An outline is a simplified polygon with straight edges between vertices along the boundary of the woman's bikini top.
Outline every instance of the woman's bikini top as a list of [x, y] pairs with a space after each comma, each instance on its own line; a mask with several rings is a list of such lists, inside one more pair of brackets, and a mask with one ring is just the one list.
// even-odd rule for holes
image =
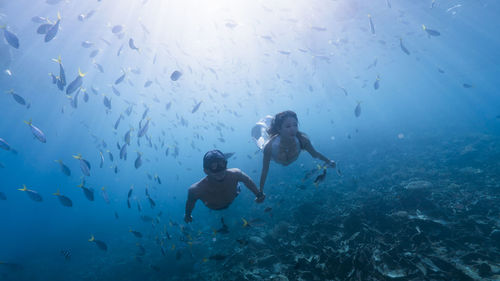
[[[301, 149], [301, 145], [299, 140], [298, 137], [294, 137], [295, 141], [296, 149], [297, 153], [295, 157], [293, 159], [289, 159], [285, 162], [280, 159], [279, 160], [280, 146], [280, 142], [281, 140], [279, 135], [272, 140], [271, 147], [271, 158], [276, 162], [282, 164], [287, 165], [295, 161], [298, 157], [300, 153]], [[286, 151], [282, 151], [288, 156], [288, 150], [284, 150]]]

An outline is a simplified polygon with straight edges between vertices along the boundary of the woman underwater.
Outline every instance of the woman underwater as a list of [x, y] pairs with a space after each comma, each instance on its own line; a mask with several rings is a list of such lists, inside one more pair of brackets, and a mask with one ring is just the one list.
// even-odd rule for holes
[[[312, 157], [320, 159], [326, 162], [326, 164], [333, 168], [336, 166], [336, 163], [315, 150], [307, 136], [298, 130], [298, 119], [295, 112], [289, 110], [277, 114], [271, 121], [267, 132], [269, 139], [266, 143], [262, 145], [264, 154], [262, 171], [260, 181], [260, 192], [263, 192], [263, 189], [267, 176], [271, 159], [277, 163], [286, 166], [294, 162], [298, 157], [301, 150], [305, 150], [309, 152]], [[259, 127], [257, 125], [252, 132], [252, 133], [259, 146], [259, 139], [262, 143], [262, 138], [257, 132]], [[265, 126], [262, 121], [260, 124]]]

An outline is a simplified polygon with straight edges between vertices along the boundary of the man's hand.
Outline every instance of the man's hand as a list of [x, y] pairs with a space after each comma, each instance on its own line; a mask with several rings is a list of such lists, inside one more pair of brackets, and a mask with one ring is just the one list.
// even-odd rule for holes
[[332, 168], [335, 168], [336, 166], [336, 165], [335, 161], [331, 160], [330, 159], [327, 163], [328, 166]]
[[257, 203], [261, 203], [263, 202], [265, 198], [265, 194], [263, 192], [259, 192], [256, 196], [255, 202]]
[[191, 215], [185, 214], [184, 219], [185, 222], [188, 223], [192, 222], [192, 220], [193, 220]]

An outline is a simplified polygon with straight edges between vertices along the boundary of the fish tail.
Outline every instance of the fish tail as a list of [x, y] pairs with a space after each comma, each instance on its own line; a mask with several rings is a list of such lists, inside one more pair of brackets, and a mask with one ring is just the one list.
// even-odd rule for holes
[[31, 118], [29, 121], [22, 121], [25, 123], [30, 126], [31, 126], [32, 122]]
[[77, 154], [79, 155], [73, 155], [73, 158], [78, 159], [82, 159], [82, 158], [81, 154]]
[[59, 11], [58, 10], [57, 16], [58, 20], [61, 20], [61, 16]]
[[95, 238], [93, 234], [92, 234], [90, 239], [87, 240], [90, 242], [94, 242], [95, 240]]
[[247, 227], [249, 225], [247, 221], [243, 218], [242, 217], [243, 223], [243, 227]]
[[423, 23], [422, 26], [423, 30], [426, 30], [426, 27]]
[[6, 29], [6, 25], [0, 25], [0, 29]]
[[86, 74], [87, 73], [82, 73], [79, 67], [78, 72], [78, 73], [80, 77], [84, 77]]
[[54, 194], [52, 195], [59, 196], [61, 195], [59, 189], [58, 189], [56, 193], [52, 193]]
[[27, 189], [26, 185], [23, 184], [23, 188], [21, 189], [17, 189], [20, 191], [26, 191]]

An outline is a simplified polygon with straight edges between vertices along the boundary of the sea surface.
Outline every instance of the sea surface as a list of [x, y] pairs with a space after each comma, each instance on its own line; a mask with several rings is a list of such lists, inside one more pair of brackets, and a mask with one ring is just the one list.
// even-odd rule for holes
[[[278, 1], [56, 0], [0, 0], [0, 203], [0, 280], [7, 280], [359, 280], [500, 280], [500, 54], [500, 2], [495, 0], [342, 0]], [[239, 168], [259, 184], [263, 155], [249, 133], [259, 119], [287, 110], [297, 112], [299, 129], [309, 137], [315, 149], [337, 164], [336, 168], [325, 168], [323, 162], [303, 150], [297, 160], [286, 167], [272, 162], [264, 189], [266, 200], [256, 205], [254, 195], [242, 184], [240, 194], [227, 210], [211, 211], [198, 201], [190, 225], [183, 222], [188, 187], [204, 177], [202, 155], [215, 148], [229, 154], [228, 168]]]

